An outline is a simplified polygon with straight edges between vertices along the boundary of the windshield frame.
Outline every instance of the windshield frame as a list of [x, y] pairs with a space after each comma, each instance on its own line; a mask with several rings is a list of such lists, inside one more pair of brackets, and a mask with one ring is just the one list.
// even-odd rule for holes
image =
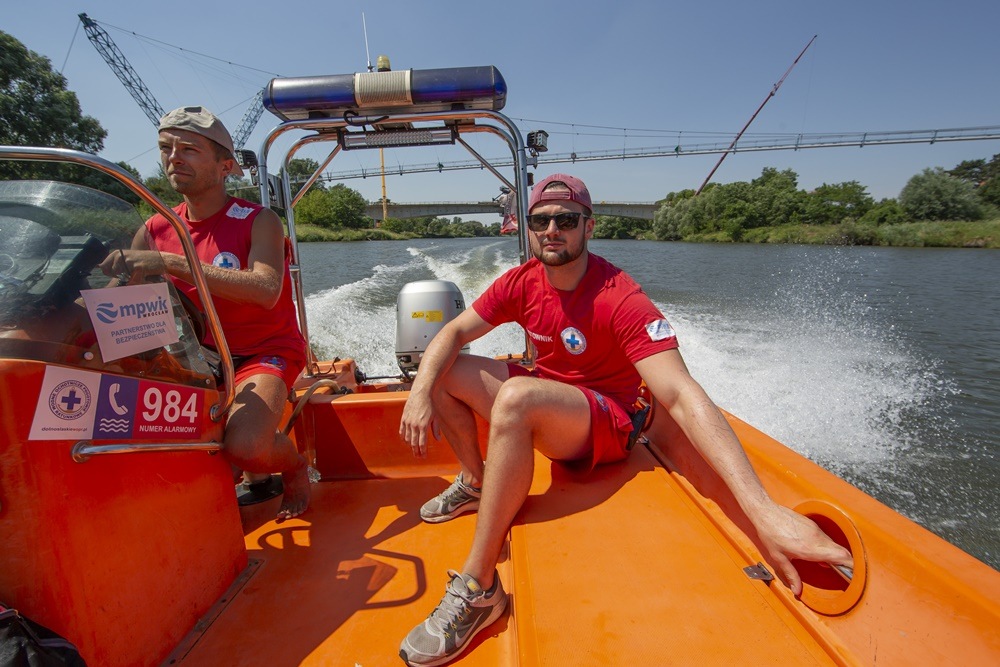
[[55, 148], [0, 146], [0, 160], [18, 160], [66, 163], [82, 165], [106, 174], [120, 183], [149, 205], [169, 222], [180, 239], [191, 274], [192, 282], [196, 288], [205, 312], [206, 322], [216, 342], [221, 359], [224, 387], [220, 394], [221, 402], [211, 407], [211, 417], [213, 421], [220, 421], [233, 404], [235, 396], [233, 361], [199, 261], [188, 229], [178, 215], [132, 175], [117, 164], [85, 152], [68, 149]]

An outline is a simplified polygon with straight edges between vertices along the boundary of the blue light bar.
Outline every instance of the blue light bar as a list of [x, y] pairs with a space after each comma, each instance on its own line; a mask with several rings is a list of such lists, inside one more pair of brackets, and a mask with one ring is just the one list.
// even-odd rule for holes
[[263, 106], [281, 120], [298, 120], [314, 118], [340, 118], [346, 113], [374, 116], [396, 113], [427, 112], [450, 110], [501, 110], [505, 105], [507, 89], [504, 79], [495, 66], [470, 67], [357, 73], [353, 74], [272, 79], [264, 91]]

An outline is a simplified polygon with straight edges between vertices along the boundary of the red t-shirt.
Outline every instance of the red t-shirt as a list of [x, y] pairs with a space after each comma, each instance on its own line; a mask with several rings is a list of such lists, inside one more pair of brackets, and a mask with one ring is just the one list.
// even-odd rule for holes
[[586, 272], [578, 287], [572, 291], [559, 290], [549, 285], [543, 264], [536, 259], [509, 270], [494, 282], [473, 304], [475, 311], [492, 326], [514, 321], [525, 328], [537, 351], [536, 366], [539, 376], [595, 390], [620, 402], [630, 410], [636, 399], [641, 379], [634, 367], [635, 363], [658, 352], [678, 347], [676, 336], [660, 311], [629, 275], [599, 256], [589, 254]]
[[[251, 304], [239, 303], [218, 297], [212, 298], [231, 352], [239, 357], [271, 353], [277, 354], [295, 352], [297, 357], [305, 354], [305, 343], [298, 327], [295, 307], [292, 298], [288, 253], [286, 251], [283, 270], [282, 292], [275, 306], [270, 309]], [[247, 268], [251, 246], [253, 221], [263, 207], [258, 204], [232, 197], [219, 212], [204, 220], [193, 222], [187, 218], [186, 203], [182, 203], [173, 209], [187, 225], [199, 258], [203, 263], [227, 269], [242, 270]], [[156, 214], [145, 222], [153, 243], [160, 251], [184, 255], [181, 243], [169, 222], [162, 215]], [[192, 299], [199, 308], [203, 308], [194, 285], [171, 276], [176, 287]], [[209, 331], [204, 344], [215, 345]]]

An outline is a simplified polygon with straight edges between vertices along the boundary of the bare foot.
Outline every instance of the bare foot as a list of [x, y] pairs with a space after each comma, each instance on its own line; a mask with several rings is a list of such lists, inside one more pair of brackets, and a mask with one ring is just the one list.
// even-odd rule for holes
[[302, 514], [308, 507], [310, 495], [307, 460], [300, 456], [298, 466], [292, 470], [282, 472], [282, 480], [284, 487], [283, 500], [276, 518], [279, 523]]

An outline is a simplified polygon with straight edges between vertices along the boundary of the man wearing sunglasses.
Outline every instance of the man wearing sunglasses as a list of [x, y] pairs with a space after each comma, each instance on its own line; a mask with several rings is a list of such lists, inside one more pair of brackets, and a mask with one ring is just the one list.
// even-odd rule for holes
[[[812, 521], [775, 503], [766, 493], [723, 415], [685, 368], [673, 329], [640, 287], [626, 273], [586, 249], [594, 228], [591, 195], [582, 181], [566, 174], [553, 174], [536, 185], [529, 198], [528, 237], [534, 259], [503, 274], [476, 301], [436, 335], [424, 355], [401, 419], [400, 434], [417, 456], [426, 456], [429, 432], [445, 435], [463, 467], [454, 483], [420, 509], [422, 520], [441, 523], [473, 509], [479, 512], [472, 546], [461, 572], [453, 571], [442, 603], [402, 641], [400, 656], [410, 665], [440, 665], [461, 653], [475, 634], [501, 616], [508, 599], [495, 569], [510, 524], [527, 496], [532, 479], [535, 448], [549, 458], [586, 469], [621, 460], [629, 454], [633, 407], [643, 380], [725, 482], [753, 524], [781, 578], [798, 595], [803, 585], [791, 558], [852, 566], [851, 554], [828, 538]], [[537, 351], [534, 370], [528, 371], [518, 364], [458, 353], [463, 346], [508, 321], [524, 326]], [[488, 463], [481, 460], [474, 414], [489, 421]]]

